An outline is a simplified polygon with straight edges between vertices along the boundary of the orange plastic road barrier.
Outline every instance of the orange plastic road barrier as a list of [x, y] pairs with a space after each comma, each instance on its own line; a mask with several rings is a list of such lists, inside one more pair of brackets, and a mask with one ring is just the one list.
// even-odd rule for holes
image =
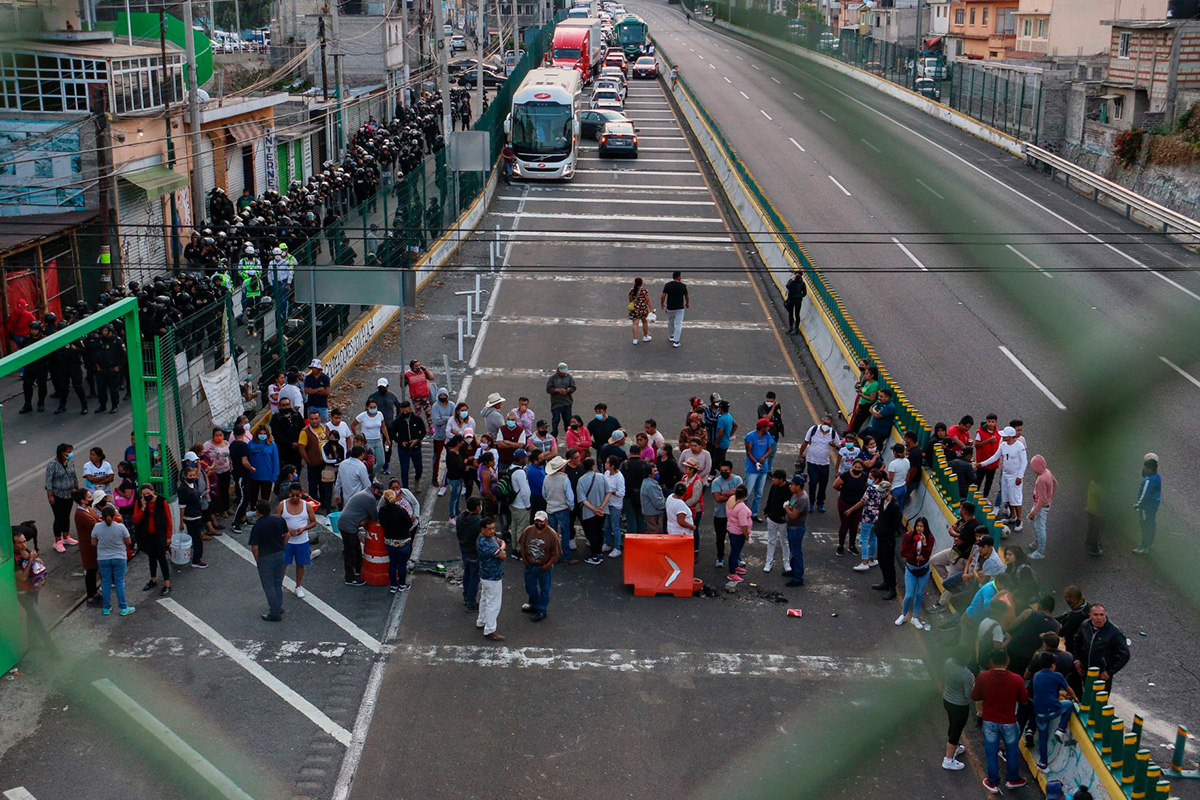
[[633, 585], [635, 596], [653, 596], [661, 593], [674, 595], [678, 597], [690, 597], [693, 593], [693, 538], [689, 535], [626, 534], [623, 543], [624, 583]]
[[389, 586], [389, 577], [388, 572], [389, 558], [384, 541], [383, 531], [378, 522], [368, 521], [365, 525], [366, 534], [363, 545], [362, 579], [370, 586]]

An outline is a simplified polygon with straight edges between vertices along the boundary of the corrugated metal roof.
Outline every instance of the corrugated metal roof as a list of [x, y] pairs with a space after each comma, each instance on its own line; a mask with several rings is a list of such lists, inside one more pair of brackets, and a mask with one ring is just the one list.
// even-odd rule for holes
[[[61, 42], [16, 41], [6, 44], [6, 50], [42, 53], [109, 60], [136, 57], [161, 57], [161, 49], [157, 46], [132, 45], [115, 43], [98, 44], [94, 43], [76, 44]], [[182, 52], [178, 47], [168, 42], [167, 49], [170, 54]]]
[[85, 210], [58, 213], [0, 217], [0, 255], [18, 249], [23, 245], [56, 235], [65, 230], [87, 223], [99, 213], [94, 210]]

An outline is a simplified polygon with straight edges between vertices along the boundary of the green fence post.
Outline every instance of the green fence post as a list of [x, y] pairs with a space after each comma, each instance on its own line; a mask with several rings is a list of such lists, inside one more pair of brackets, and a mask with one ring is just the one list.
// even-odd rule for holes
[[1107, 703], [1102, 706], [1100, 714], [1092, 733], [1092, 739], [1094, 744], [1103, 756], [1105, 750], [1104, 746], [1106, 738], [1109, 736], [1112, 726], [1112, 721], [1115, 717], [1115, 710], [1113, 706]]
[[1022, 125], [1025, 100], [1025, 93], [1027, 82], [1024, 78], [1022, 79], [1017, 121], [1017, 136], [1023, 138]]
[[1137, 737], [1133, 732], [1125, 734], [1123, 738], [1123, 765], [1119, 776], [1123, 791], [1128, 794], [1132, 789], [1136, 767], [1136, 755], [1139, 748]]
[[1135, 714], [1134, 721], [1132, 727], [1132, 731], [1137, 738], [1139, 748], [1141, 740], [1144, 723], [1144, 721], [1141, 715]]
[[1008, 126], [1009, 118], [1009, 92], [1010, 80], [1005, 79], [1004, 106], [1004, 131], [1008, 134], [1010, 131]]
[[1122, 718], [1114, 717], [1107, 728], [1105, 737], [1102, 743], [1102, 752], [1111, 770], [1117, 769], [1120, 765], [1123, 753], [1122, 748], [1122, 739], [1124, 731], [1124, 722]]
[[1133, 787], [1130, 796], [1133, 800], [1142, 800], [1145, 798], [1147, 778], [1151, 753], [1148, 749], [1141, 748], [1136, 751], [1135, 758], [1135, 769], [1133, 779]]
[[990, 124], [995, 127], [996, 116], [999, 94], [999, 85], [1000, 75], [993, 76], [993, 88], [992, 111], [991, 120]]
[[1149, 790], [1157, 793], [1157, 785], [1162, 778], [1163, 772], [1162, 768], [1155, 764], [1150, 764], [1147, 769], [1146, 779], [1147, 787], [1154, 787]]
[[1185, 725], [1178, 725], [1174, 747], [1171, 762], [1171, 769], [1175, 772], [1182, 772], [1184, 763], [1186, 742], [1188, 737], [1188, 731]]
[[1127, 735], [1124, 731], [1122, 719], [1114, 719], [1112, 733], [1113, 737], [1112, 744], [1112, 753], [1109, 765], [1115, 779], [1119, 781], [1124, 770], [1126, 750], [1125, 743]]

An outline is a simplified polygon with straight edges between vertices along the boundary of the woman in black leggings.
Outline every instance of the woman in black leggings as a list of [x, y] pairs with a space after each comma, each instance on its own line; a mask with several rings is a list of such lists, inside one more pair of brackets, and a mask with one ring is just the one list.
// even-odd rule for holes
[[962, 770], [964, 765], [958, 758], [966, 749], [960, 742], [961, 736], [970, 715], [972, 690], [974, 685], [974, 677], [967, 665], [973, 656], [968, 648], [956, 648], [945, 662], [943, 670], [944, 687], [943, 694], [943, 703], [948, 719], [948, 729], [946, 749], [942, 765], [944, 769], [955, 771]]
[[160, 593], [163, 597], [171, 594], [170, 567], [167, 558], [168, 543], [172, 527], [170, 509], [165, 500], [157, 496], [152, 486], [147, 483], [140, 486], [134, 507], [133, 516], [135, 535], [140, 550], [146, 553], [150, 563], [150, 580], [142, 589], [147, 592], [157, 585], [157, 572], [161, 567], [163, 575], [163, 587]]

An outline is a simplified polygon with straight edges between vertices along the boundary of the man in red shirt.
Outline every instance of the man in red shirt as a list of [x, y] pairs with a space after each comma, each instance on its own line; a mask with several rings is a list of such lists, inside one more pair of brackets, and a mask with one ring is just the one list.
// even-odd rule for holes
[[1027, 704], [1029, 700], [1028, 690], [1022, 677], [1008, 670], [1009, 657], [1005, 649], [995, 649], [989, 656], [990, 668], [980, 673], [975, 682], [971, 699], [982, 702], [983, 732], [987, 777], [983, 782], [983, 787], [993, 794], [999, 794], [999, 747], [1002, 738], [1005, 744], [1007, 779], [1005, 786], [1010, 789], [1020, 788], [1028, 782], [1020, 774], [1019, 730], [1017, 722], [1017, 706]]

